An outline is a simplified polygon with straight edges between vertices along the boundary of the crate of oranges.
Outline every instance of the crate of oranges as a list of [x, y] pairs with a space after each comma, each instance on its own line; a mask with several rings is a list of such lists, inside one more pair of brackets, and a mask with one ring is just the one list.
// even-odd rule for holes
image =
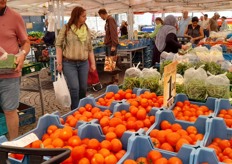
[[85, 122], [89, 122], [91, 121], [98, 122], [101, 118], [105, 117], [109, 117], [111, 116], [113, 112], [113, 108], [105, 107], [97, 105], [94, 98], [92, 97], [87, 97], [82, 99], [81, 98], [79, 105], [77, 109], [71, 111], [60, 117], [60, 120], [63, 125], [67, 125], [72, 127], [76, 127], [76, 128], [81, 124]]
[[[38, 139], [35, 140], [29, 144], [25, 143], [25, 148], [36, 148], [41, 149], [46, 148], [51, 149], [62, 148], [66, 148], [71, 150], [71, 155], [60, 164], [77, 163], [94, 163], [115, 164], [123, 157], [126, 152], [127, 144], [125, 139], [123, 144], [122, 140], [115, 137], [106, 136], [102, 134], [101, 128], [99, 124], [91, 123], [85, 123], [79, 126], [78, 130], [73, 128], [69, 126], [64, 126], [60, 124], [57, 116], [53, 115], [47, 115], [40, 118], [39, 121], [38, 126], [34, 129], [26, 134], [16, 139], [17, 141], [23, 137], [30, 135], [34, 133]], [[24, 156], [21, 156], [21, 159], [15, 159], [15, 157], [19, 158], [19, 154], [16, 157], [14, 153], [9, 159], [13, 162], [21, 161], [21, 163], [27, 163]]]
[[207, 147], [213, 149], [215, 153], [217, 156], [219, 162], [230, 163], [232, 163], [232, 129], [228, 128], [222, 118], [217, 118], [217, 117], [210, 120], [209, 130], [206, 134], [206, 137], [202, 145], [202, 146]]
[[197, 146], [201, 144], [204, 140], [206, 132], [207, 127], [208, 127], [206, 122], [197, 122], [193, 123], [189, 122], [184, 122], [180, 120], [175, 119], [175, 118], [172, 112], [167, 110], [164, 110], [156, 115], [156, 121], [154, 125], [147, 131], [147, 135], [150, 136], [152, 141], [153, 145], [161, 151], [166, 151], [170, 152], [174, 154], [178, 152], [184, 144], [192, 145], [193, 146]]
[[175, 99], [174, 104], [168, 109], [171, 109], [173, 112], [176, 119], [185, 121], [190, 122], [194, 122], [198, 119], [202, 119], [206, 120], [206, 118], [210, 116], [214, 116], [214, 112], [216, 111], [218, 103], [218, 99], [209, 97], [206, 101], [205, 103], [201, 102], [199, 102], [189, 101], [188, 97], [184, 94], [178, 94]]
[[215, 116], [222, 118], [223, 118], [223, 119], [225, 122], [227, 126], [227, 127], [232, 128], [232, 107], [229, 100], [227, 99], [220, 99], [219, 102], [218, 107], [215, 113]]
[[150, 163], [155, 164], [165, 164], [163, 163], [170, 164], [192, 164], [194, 160], [194, 153], [195, 149], [189, 146], [185, 145], [182, 147], [178, 153], [174, 155], [168, 152], [161, 151], [155, 148], [151, 142], [152, 142], [149, 137], [150, 136], [142, 135], [137, 135], [129, 138], [128, 143], [128, 150], [124, 157], [118, 162], [121, 164], [135, 164], [142, 163], [146, 164]]

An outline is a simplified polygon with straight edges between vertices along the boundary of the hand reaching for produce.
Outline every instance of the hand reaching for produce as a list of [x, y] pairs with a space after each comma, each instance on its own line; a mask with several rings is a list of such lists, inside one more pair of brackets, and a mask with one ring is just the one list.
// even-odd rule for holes
[[190, 47], [187, 45], [182, 45], [182, 47], [180, 47], [184, 50], [186, 50]]

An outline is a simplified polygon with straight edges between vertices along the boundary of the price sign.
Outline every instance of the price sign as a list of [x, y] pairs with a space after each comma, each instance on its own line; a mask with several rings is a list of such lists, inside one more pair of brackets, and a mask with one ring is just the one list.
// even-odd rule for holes
[[175, 62], [172, 62], [172, 63], [164, 67], [164, 75], [163, 73], [164, 81], [164, 104], [163, 106], [167, 108], [171, 106], [174, 102], [174, 99], [176, 95], [176, 81], [177, 65], [179, 63]]

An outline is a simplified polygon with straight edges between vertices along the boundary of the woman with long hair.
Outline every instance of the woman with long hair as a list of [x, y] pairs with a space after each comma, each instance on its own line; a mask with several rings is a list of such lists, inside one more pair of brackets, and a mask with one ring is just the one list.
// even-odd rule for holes
[[[87, 86], [88, 71], [95, 71], [96, 67], [91, 40], [91, 35], [89, 30], [85, 22], [86, 20], [86, 10], [83, 8], [78, 6], [73, 9], [70, 18], [68, 22], [60, 31], [56, 41], [56, 46], [57, 68], [58, 72], [63, 72], [67, 82], [71, 97], [71, 110], [78, 108], [79, 100], [86, 96]], [[91, 65], [89, 66], [88, 60], [90, 61]]]

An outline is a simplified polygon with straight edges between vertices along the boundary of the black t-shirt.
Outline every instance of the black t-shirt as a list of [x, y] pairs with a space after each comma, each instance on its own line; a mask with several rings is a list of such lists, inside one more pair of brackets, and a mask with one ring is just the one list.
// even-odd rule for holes
[[126, 26], [122, 26], [120, 29], [121, 33], [121, 36], [126, 35], [128, 34], [127, 27]]
[[[192, 25], [190, 25], [192, 24], [188, 25], [188, 28], [187, 35], [191, 36], [193, 38], [199, 37], [200, 35], [200, 25], [198, 25], [193, 29]], [[199, 43], [200, 39], [196, 40], [195, 39], [194, 43], [197, 44]]]

